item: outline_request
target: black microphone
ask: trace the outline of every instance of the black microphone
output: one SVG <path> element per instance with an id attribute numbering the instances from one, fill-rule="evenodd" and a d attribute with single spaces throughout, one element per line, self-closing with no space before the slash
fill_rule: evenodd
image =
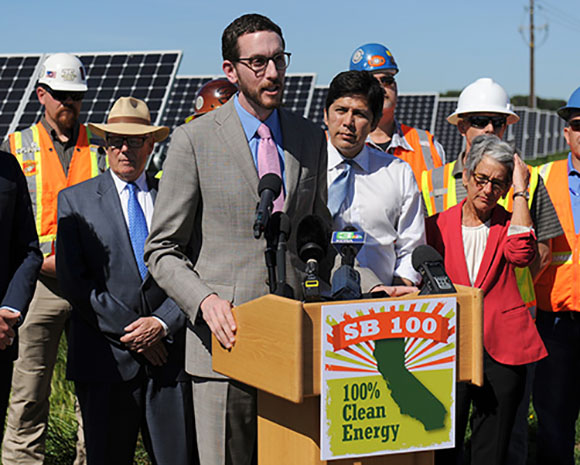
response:
<path id="1" fill-rule="evenodd" d="M 267 173 L 260 179 L 258 187 L 258 193 L 260 197 L 260 200 L 256 207 L 255 220 L 253 227 L 254 237 L 258 240 L 264 231 L 269 221 L 272 210 L 273 202 L 280 194 L 282 187 L 282 181 L 280 177 L 273 173 Z"/>
<path id="2" fill-rule="evenodd" d="M 443 259 L 439 252 L 429 245 L 420 245 L 412 252 L 412 262 L 413 268 L 421 274 L 423 280 L 423 284 L 419 295 L 444 294 L 448 294 L 457 293 L 456 289 L 445 271 Z"/>
<path id="3" fill-rule="evenodd" d="M 298 226 L 297 233 L 297 249 L 299 258 L 306 264 L 306 275 L 303 280 L 302 285 L 304 300 L 310 302 L 322 300 L 320 279 L 318 270 L 320 261 L 328 254 L 329 235 L 324 221 L 319 217 L 315 215 L 308 215 L 301 220 Z"/>
<path id="4" fill-rule="evenodd" d="M 336 300 L 353 300 L 362 298 L 359 272 L 354 269 L 354 262 L 357 254 L 364 244 L 365 235 L 364 232 L 357 232 L 353 226 L 347 226 L 344 231 L 333 232 L 332 243 L 342 257 L 341 267 L 334 273 L 332 280 L 332 297 Z"/>
<path id="5" fill-rule="evenodd" d="M 278 230 L 278 236 L 276 256 L 276 265 L 277 279 L 275 293 L 277 295 L 289 298 L 294 298 L 294 291 L 290 285 L 286 281 L 286 264 L 287 242 L 291 232 L 291 223 L 288 215 L 282 212 L 276 212 L 272 215 L 271 222 L 276 225 L 273 228 L 274 231 Z"/>

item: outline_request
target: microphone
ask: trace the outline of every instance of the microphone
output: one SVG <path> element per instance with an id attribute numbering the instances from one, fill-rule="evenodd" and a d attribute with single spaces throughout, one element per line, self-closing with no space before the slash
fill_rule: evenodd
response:
<path id="1" fill-rule="evenodd" d="M 318 271 L 319 262 L 327 255 L 329 239 L 327 230 L 325 224 L 321 218 L 315 215 L 307 215 L 301 221 L 298 226 L 297 235 L 297 249 L 299 258 L 306 264 L 306 275 L 302 283 L 302 288 L 305 301 L 309 302 L 322 300 L 321 291 L 321 286 Z"/>
<path id="2" fill-rule="evenodd" d="M 260 179 L 258 187 L 258 195 L 260 196 L 260 200 L 256 207 L 255 220 L 253 227 L 254 237 L 258 240 L 264 231 L 270 218 L 272 210 L 273 202 L 280 194 L 282 187 L 282 181 L 280 177 L 273 173 L 267 173 Z"/>
<path id="3" fill-rule="evenodd" d="M 286 281 L 286 263 L 287 243 L 291 230 L 291 223 L 288 215 L 282 212 L 276 212 L 272 215 L 271 222 L 273 225 L 273 230 L 278 232 L 278 242 L 276 254 L 276 267 L 277 277 L 275 293 L 277 295 L 289 298 L 294 298 L 294 291 L 290 285 Z"/>
<path id="4" fill-rule="evenodd" d="M 362 295 L 360 281 L 360 273 L 354 269 L 354 259 L 364 244 L 365 234 L 355 230 L 354 226 L 347 226 L 344 231 L 333 232 L 331 241 L 333 245 L 342 257 L 341 266 L 334 274 L 332 278 L 332 297 L 336 300 L 349 300 L 360 299 Z"/>
<path id="5" fill-rule="evenodd" d="M 456 289 L 447 274 L 444 267 L 443 259 L 439 252 L 429 245 L 420 245 L 412 252 L 412 262 L 413 268 L 421 274 L 423 281 L 423 285 L 419 295 L 444 294 L 448 294 L 457 293 Z"/>

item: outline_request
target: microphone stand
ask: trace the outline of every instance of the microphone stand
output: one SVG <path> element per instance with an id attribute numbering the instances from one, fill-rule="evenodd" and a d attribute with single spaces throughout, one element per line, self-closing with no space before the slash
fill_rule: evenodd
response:
<path id="1" fill-rule="evenodd" d="M 270 293 L 275 294 L 277 285 L 276 272 L 276 252 L 278 243 L 279 229 L 279 222 L 273 221 L 268 221 L 265 230 L 266 248 L 264 253 L 266 266 L 268 271 L 268 281 Z"/>

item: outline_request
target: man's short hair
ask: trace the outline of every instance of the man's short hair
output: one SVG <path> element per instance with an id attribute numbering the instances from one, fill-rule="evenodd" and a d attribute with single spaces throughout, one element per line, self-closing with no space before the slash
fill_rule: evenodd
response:
<path id="1" fill-rule="evenodd" d="M 329 87 L 325 107 L 327 112 L 334 101 L 340 98 L 347 96 L 359 95 L 365 98 L 370 109 L 373 115 L 373 124 L 379 121 L 382 115 L 384 99 L 384 89 L 376 78 L 375 79 L 369 71 L 357 71 L 353 70 L 342 72 L 334 77 Z"/>
<path id="2" fill-rule="evenodd" d="M 238 38 L 245 34 L 263 31 L 271 31 L 277 33 L 281 39 L 283 47 L 286 47 L 281 28 L 267 17 L 259 14 L 246 14 L 234 20 L 231 24 L 227 26 L 222 35 L 222 55 L 223 59 L 233 62 L 237 61 L 240 57 L 239 55 Z"/>

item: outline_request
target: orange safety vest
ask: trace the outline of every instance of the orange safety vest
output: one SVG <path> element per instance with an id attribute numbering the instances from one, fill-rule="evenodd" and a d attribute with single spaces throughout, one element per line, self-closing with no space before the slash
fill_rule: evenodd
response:
<path id="1" fill-rule="evenodd" d="M 400 124 L 401 130 L 405 139 L 413 149 L 413 151 L 406 150 L 402 147 L 395 147 L 393 154 L 408 163 L 411 167 L 415 176 L 419 188 L 421 188 L 421 178 L 424 171 L 440 167 L 443 165 L 441 158 L 435 147 L 433 140 L 433 135 L 424 130 L 416 129 L 406 125 Z"/>
<path id="2" fill-rule="evenodd" d="M 106 164 L 105 155 L 100 153 L 97 146 L 89 144 L 90 134 L 84 125 L 80 125 L 76 147 L 66 176 L 52 140 L 41 122 L 23 131 L 18 131 L 9 135 L 10 148 L 20 164 L 25 175 L 32 203 L 33 211 L 41 250 L 46 257 L 54 253 L 54 244 L 56 239 L 57 225 L 57 201 L 58 193 L 63 189 L 96 176 L 105 170 Z"/>
<path id="3" fill-rule="evenodd" d="M 570 196 L 568 178 L 568 159 L 566 159 L 541 165 L 540 171 L 551 199 L 558 215 L 564 234 L 552 239 L 552 261 L 539 278 L 535 285 L 539 308 L 546 311 L 580 311 L 580 234 L 576 234 Z"/>

